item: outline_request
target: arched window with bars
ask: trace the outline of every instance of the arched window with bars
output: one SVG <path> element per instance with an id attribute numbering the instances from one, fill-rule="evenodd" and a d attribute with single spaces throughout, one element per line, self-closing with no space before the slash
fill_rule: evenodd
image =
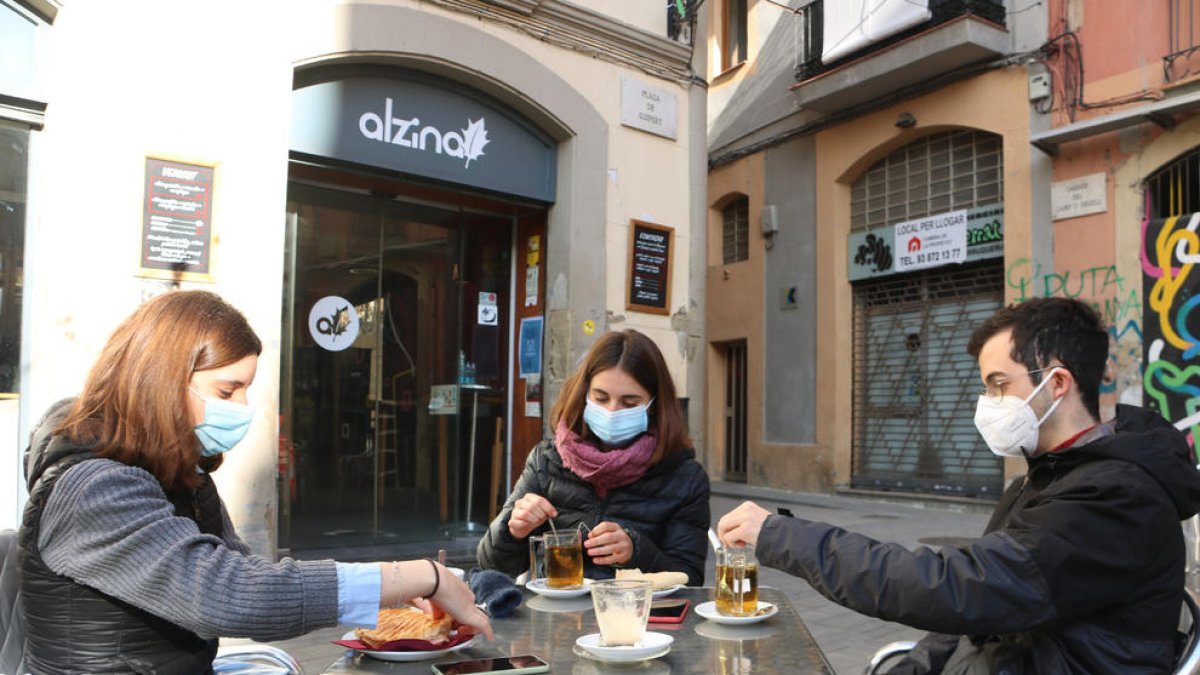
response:
<path id="1" fill-rule="evenodd" d="M 972 329 L 1002 306 L 1004 294 L 1002 244 L 993 242 L 994 257 L 973 260 L 969 244 L 965 262 L 897 274 L 887 250 L 893 243 L 895 224 L 965 210 L 969 214 L 1003 214 L 1002 137 L 970 129 L 930 134 L 893 151 L 866 170 L 851 187 L 851 239 L 866 237 L 868 244 L 859 255 L 874 267 L 870 277 L 853 281 L 853 387 L 852 486 L 860 488 L 980 496 L 998 494 L 1002 486 L 1002 463 L 987 450 L 972 424 L 979 383 L 976 363 L 965 350 Z"/>

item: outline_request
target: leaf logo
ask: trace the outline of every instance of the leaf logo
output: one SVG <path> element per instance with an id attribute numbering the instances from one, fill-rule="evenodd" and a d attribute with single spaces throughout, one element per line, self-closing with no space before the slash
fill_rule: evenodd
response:
<path id="1" fill-rule="evenodd" d="M 484 154 L 483 149 L 490 141 L 487 136 L 487 131 L 485 127 L 485 121 L 482 116 L 478 121 L 471 121 L 468 117 L 468 127 L 462 130 L 464 142 L 463 145 L 463 151 L 466 158 L 465 168 L 468 168 L 471 161 L 476 159 Z"/>

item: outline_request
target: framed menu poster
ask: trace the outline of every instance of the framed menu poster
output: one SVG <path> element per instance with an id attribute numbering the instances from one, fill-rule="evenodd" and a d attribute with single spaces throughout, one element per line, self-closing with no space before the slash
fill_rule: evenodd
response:
<path id="1" fill-rule="evenodd" d="M 628 260 L 628 300 L 626 306 L 628 310 L 666 315 L 670 313 L 670 291 L 673 251 L 674 228 L 635 219 L 631 221 Z"/>
<path id="2" fill-rule="evenodd" d="M 140 276 L 176 280 L 213 281 L 211 274 L 213 196 L 217 165 L 182 161 L 163 157 L 146 156 L 145 160 L 142 235 L 141 239 Z"/>

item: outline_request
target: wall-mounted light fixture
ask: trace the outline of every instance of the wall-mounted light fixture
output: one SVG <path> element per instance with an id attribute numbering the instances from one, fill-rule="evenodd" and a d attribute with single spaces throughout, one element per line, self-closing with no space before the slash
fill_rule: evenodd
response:
<path id="1" fill-rule="evenodd" d="M 769 250 L 773 247 L 774 237 L 779 232 L 778 213 L 776 206 L 772 205 L 763 206 L 760 213 L 760 219 L 761 231 L 764 238 L 765 249 Z"/>
<path id="2" fill-rule="evenodd" d="M 899 114 L 895 122 L 895 126 L 901 128 L 910 128 L 916 125 L 917 121 L 915 117 L 910 112 L 904 112 Z"/>

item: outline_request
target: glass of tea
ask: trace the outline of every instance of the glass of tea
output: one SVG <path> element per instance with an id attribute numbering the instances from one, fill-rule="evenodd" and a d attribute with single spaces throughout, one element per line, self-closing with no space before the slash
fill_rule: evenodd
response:
<path id="1" fill-rule="evenodd" d="M 726 546 L 717 552 L 717 560 L 715 574 L 715 603 L 717 612 L 723 615 L 734 616 L 743 616 L 752 614 L 758 610 L 758 568 L 753 546 Z"/>
<path id="2" fill-rule="evenodd" d="M 572 529 L 546 533 L 529 537 L 530 557 L 530 581 L 544 577 L 546 587 L 554 589 L 574 589 L 582 587 L 584 581 L 582 541 L 580 530 Z M 539 566 L 538 561 L 543 561 L 543 565 Z"/>
<path id="3" fill-rule="evenodd" d="M 602 642 L 606 646 L 631 646 L 643 641 L 653 597 L 652 583 L 645 579 L 613 579 L 592 582 L 591 593 Z"/>

